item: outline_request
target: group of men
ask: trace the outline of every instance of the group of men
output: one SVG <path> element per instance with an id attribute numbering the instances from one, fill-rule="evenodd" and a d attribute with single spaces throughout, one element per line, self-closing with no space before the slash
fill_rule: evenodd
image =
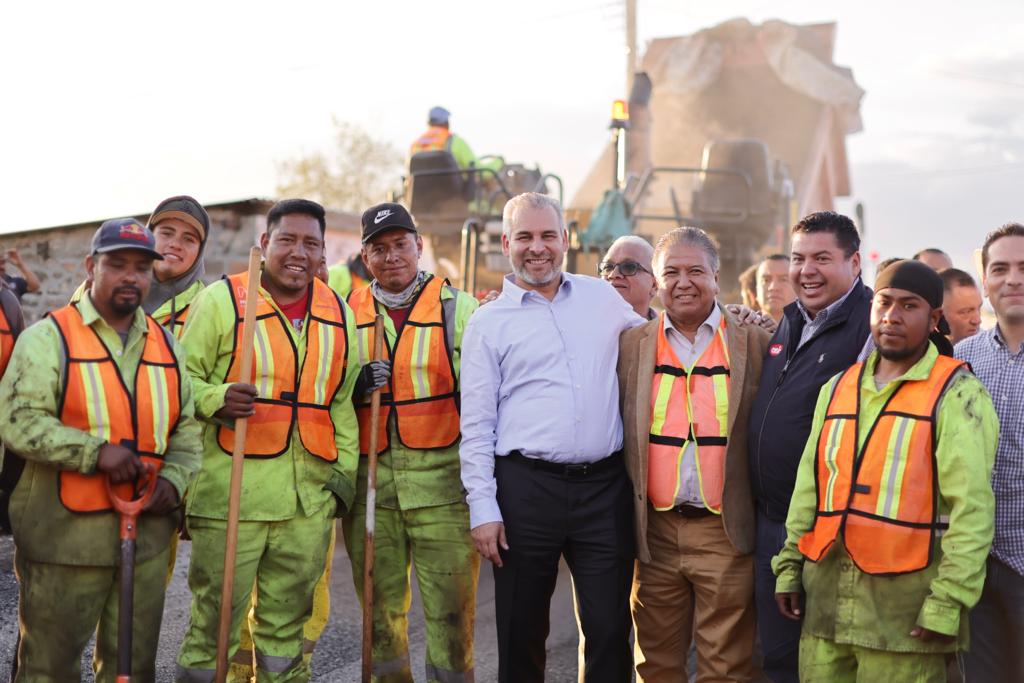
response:
<path id="1" fill-rule="evenodd" d="M 5 372 L 0 390 L 7 457 L 25 462 L 10 501 L 18 580 L 20 633 L 15 681 L 78 680 L 81 653 L 94 632 L 96 680 L 114 680 L 117 643 L 118 522 L 106 486 L 129 498 L 152 476 L 157 484 L 138 525 L 131 671 L 137 680 L 153 680 L 165 589 L 179 532 L 191 541 L 191 620 L 178 658 L 177 681 L 211 681 L 214 676 L 234 420 L 247 417 L 246 458 L 231 609 L 231 680 L 306 681 L 313 647 L 327 620 L 327 591 L 336 517 L 345 517 L 346 544 L 360 577 L 365 509 L 365 463 L 369 393 L 380 388 L 382 400 L 375 591 L 375 672 L 380 680 L 411 680 L 406 640 L 410 562 L 415 561 L 428 618 L 428 674 L 432 680 L 471 680 L 472 628 L 479 557 L 473 549 L 459 479 L 458 348 L 476 300 L 417 267 L 423 244 L 409 213 L 396 203 L 373 207 L 363 216 L 363 265 L 373 279 L 358 286 L 359 269 L 346 268 L 339 293 L 314 276 L 323 266 L 325 217 L 322 206 L 307 200 L 284 200 L 270 210 L 260 243 L 263 252 L 258 301 L 248 302 L 246 274 L 233 274 L 205 287 L 203 255 L 212 223 L 196 200 L 182 196 L 162 201 L 145 226 L 132 219 L 109 220 L 97 230 L 85 262 L 87 278 L 65 306 L 24 331 L 17 300 L 9 290 L 0 291 L 0 341 Z M 248 304 L 257 306 L 252 378 L 239 374 L 240 324 Z M 388 361 L 371 361 L 372 329 L 377 312 L 387 314 Z"/>
<path id="2" fill-rule="evenodd" d="M 426 678 L 441 682 L 474 680 L 473 629 L 480 556 L 493 563 L 500 682 L 543 681 L 549 605 L 562 557 L 572 573 L 581 638 L 581 681 L 687 681 L 688 651 L 696 644 L 698 681 L 744 681 L 754 674 L 755 634 L 760 636 L 763 670 L 773 681 L 944 680 L 948 655 L 967 649 L 968 612 L 973 630 L 967 680 L 1020 680 L 1024 603 L 1024 419 L 1024 225 L 1009 224 L 987 236 L 983 247 L 984 287 L 999 324 L 958 341 L 955 358 L 941 355 L 929 338 L 952 311 L 963 279 L 941 277 L 921 261 L 897 261 L 880 272 L 873 292 L 862 283 L 858 232 L 849 218 L 830 212 L 811 213 L 792 228 L 792 253 L 759 263 L 757 281 L 765 329 L 720 305 L 717 244 L 700 228 L 676 228 L 651 245 L 637 236 L 616 241 L 600 264 L 601 279 L 561 272 L 568 241 L 561 207 L 546 195 L 527 193 L 511 199 L 504 208 L 502 244 L 512 268 L 498 296 L 485 305 L 420 268 L 423 244 L 412 216 L 400 204 L 380 204 L 364 211 L 360 259 L 324 269 L 324 208 L 307 200 L 283 200 L 268 213 L 258 300 L 249 302 L 244 272 L 203 286 L 203 255 L 212 225 L 204 209 L 190 196 L 163 201 L 144 226 L 129 218 L 103 223 L 85 260 L 87 278 L 70 303 L 24 331 L 17 306 L 1 293 L 0 438 L 26 465 L 9 502 L 20 588 L 17 681 L 77 680 L 79 655 L 95 631 L 97 680 L 113 680 L 117 637 L 118 524 L 106 486 L 128 495 L 148 476 L 158 482 L 138 529 L 132 675 L 152 681 L 166 583 L 178 531 L 192 540 L 190 623 L 178 658 L 177 681 L 213 681 L 221 586 L 227 570 L 236 576 L 231 608 L 231 680 L 308 680 L 310 654 L 326 622 L 335 519 L 340 522 L 361 601 L 371 394 L 380 391 L 372 656 L 375 681 L 412 681 L 407 634 L 411 567 L 415 567 L 426 623 Z M 223 567 L 234 420 L 248 419 L 236 565 Z M 240 377 L 241 321 L 248 305 L 257 305 L 253 377 Z M 372 358 L 376 315 L 385 319 L 385 358 Z"/>

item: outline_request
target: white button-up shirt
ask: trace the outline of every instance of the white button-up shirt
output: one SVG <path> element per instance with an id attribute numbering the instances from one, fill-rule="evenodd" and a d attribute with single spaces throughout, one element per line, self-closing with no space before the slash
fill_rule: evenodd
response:
<path id="1" fill-rule="evenodd" d="M 518 287 L 510 276 L 505 276 L 501 296 L 472 315 L 463 338 L 461 366 L 461 439 L 460 450 L 463 483 L 467 491 L 471 527 L 502 520 L 496 499 L 493 458 L 519 450 L 524 456 L 568 464 L 595 462 L 622 448 L 622 430 L 616 370 L 620 332 L 645 322 L 608 283 L 593 277 L 565 274 L 555 296 L 551 302 L 539 293 Z"/>

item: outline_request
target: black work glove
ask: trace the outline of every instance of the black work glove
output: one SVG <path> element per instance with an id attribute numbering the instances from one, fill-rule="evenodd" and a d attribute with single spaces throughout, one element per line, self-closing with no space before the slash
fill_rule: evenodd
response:
<path id="1" fill-rule="evenodd" d="M 377 389 L 386 385 L 391 376 L 391 362 L 388 360 L 374 360 L 363 366 L 357 378 L 354 391 L 356 397 L 361 397 L 372 392 Z"/>

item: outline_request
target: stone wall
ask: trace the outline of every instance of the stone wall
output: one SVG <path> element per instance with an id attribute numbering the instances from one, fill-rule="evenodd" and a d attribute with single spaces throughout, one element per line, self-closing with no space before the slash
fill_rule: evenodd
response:
<path id="1" fill-rule="evenodd" d="M 30 324 L 40 319 L 49 311 L 63 306 L 85 277 L 84 257 L 90 252 L 91 238 L 102 221 L 84 223 L 0 235 L 0 244 L 4 250 L 16 248 L 25 263 L 40 279 L 41 289 L 38 293 L 25 294 L 22 301 L 26 322 Z M 212 227 L 205 253 L 206 281 L 212 282 L 224 274 L 242 271 L 246 268 L 249 250 L 265 229 L 265 214 L 273 202 L 265 200 L 248 200 L 222 205 L 208 206 Z M 327 250 L 329 263 L 336 262 L 358 248 L 358 216 L 340 212 L 329 212 L 328 217 Z M 8 260 L 6 272 L 10 275 L 19 275 L 17 269 Z M 144 223 L 149 216 L 136 216 Z"/>
<path id="2" fill-rule="evenodd" d="M 35 322 L 47 312 L 67 303 L 70 296 L 85 277 L 84 256 L 88 253 L 92 235 L 96 227 L 84 226 L 0 236 L 4 249 L 17 249 L 25 265 L 35 273 L 41 282 L 41 291 L 34 293 L 25 293 L 22 302 L 26 323 Z M 9 276 L 21 275 L 8 259 L 6 269 Z"/>

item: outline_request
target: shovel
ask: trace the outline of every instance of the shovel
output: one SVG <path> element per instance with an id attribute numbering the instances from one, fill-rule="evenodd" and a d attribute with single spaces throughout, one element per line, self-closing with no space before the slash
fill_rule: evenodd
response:
<path id="1" fill-rule="evenodd" d="M 134 578 L 137 526 L 137 518 L 152 496 L 157 482 L 156 474 L 151 464 L 143 463 L 144 472 L 142 476 L 146 479 L 145 487 L 133 499 L 127 500 L 119 497 L 107 478 L 107 491 L 113 507 L 120 515 L 120 568 L 117 671 L 116 683 L 131 683 L 131 671 L 133 618 Z"/>

